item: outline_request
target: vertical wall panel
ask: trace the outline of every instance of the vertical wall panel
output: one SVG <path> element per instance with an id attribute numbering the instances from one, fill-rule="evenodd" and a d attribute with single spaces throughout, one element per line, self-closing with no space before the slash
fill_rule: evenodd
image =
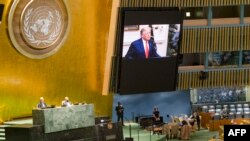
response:
<path id="1" fill-rule="evenodd" d="M 250 71 L 248 70 L 249 71 L 245 70 L 244 75 L 244 77 L 247 79 L 244 79 L 244 83 L 250 84 L 249 83 Z"/>
<path id="2" fill-rule="evenodd" d="M 223 48 L 227 48 L 227 39 L 226 28 L 224 26 L 222 33 L 222 42 L 223 46 L 222 44 Z"/>
<path id="3" fill-rule="evenodd" d="M 229 47 L 229 35 L 230 37 L 229 31 L 229 27 L 225 27 L 225 37 L 224 35 L 225 41 L 225 47 Z"/>
<path id="4" fill-rule="evenodd" d="M 217 85 L 222 86 L 223 86 L 223 76 L 222 71 L 217 72 L 219 73 L 219 84 Z"/>
<path id="5" fill-rule="evenodd" d="M 212 44 L 211 49 L 212 47 L 211 51 L 214 52 L 216 50 L 216 46 L 217 40 L 216 41 L 217 37 L 217 28 L 213 28 L 215 29 L 212 29 Z"/>
<path id="6" fill-rule="evenodd" d="M 184 86 L 185 89 L 189 89 L 190 81 L 188 80 L 192 80 L 190 78 L 190 74 L 189 73 L 185 73 L 185 80 L 184 84 L 185 88 Z"/>
<path id="7" fill-rule="evenodd" d="M 247 38 L 248 40 L 248 27 L 244 27 L 244 45 L 243 46 L 244 50 L 246 50 L 248 42 Z"/>
<path id="8" fill-rule="evenodd" d="M 185 76 L 187 74 L 183 73 L 179 73 L 179 75 L 178 79 L 179 77 L 178 82 L 179 82 L 178 85 L 179 87 L 177 88 L 181 88 L 185 89 L 185 81 L 186 83 Z"/>
<path id="9" fill-rule="evenodd" d="M 237 28 L 236 41 L 237 42 L 236 45 L 237 46 L 236 50 L 241 50 L 241 44 L 240 46 L 241 41 L 241 37 L 240 39 L 241 33 L 241 28 Z"/>
<path id="10" fill-rule="evenodd" d="M 196 46 L 197 48 L 196 43 L 196 30 L 194 29 L 190 30 L 192 31 L 192 40 L 191 38 L 192 47 L 193 51 L 192 49 L 192 53 L 195 53 L 196 51 Z"/>
<path id="11" fill-rule="evenodd" d="M 195 43 L 196 41 L 196 48 L 201 48 L 202 51 L 202 47 L 200 43 L 202 39 L 201 30 L 202 29 L 197 29 L 196 32 Z"/>
<path id="12" fill-rule="evenodd" d="M 219 82 L 219 72 L 217 71 L 215 71 L 215 75 L 216 81 L 215 82 L 215 86 L 218 86 Z"/>
<path id="13" fill-rule="evenodd" d="M 232 50 L 233 46 L 234 39 L 233 38 L 233 29 L 234 28 L 230 27 L 230 33 L 229 34 L 230 38 L 229 42 L 229 46 L 228 50 Z"/>

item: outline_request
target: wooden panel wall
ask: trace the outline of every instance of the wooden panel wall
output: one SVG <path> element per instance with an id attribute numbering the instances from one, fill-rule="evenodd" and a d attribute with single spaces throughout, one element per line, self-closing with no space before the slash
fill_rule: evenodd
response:
<path id="1" fill-rule="evenodd" d="M 227 27 L 215 27 L 187 28 L 183 29 L 182 44 L 181 48 L 180 53 L 197 53 L 202 52 L 200 53 L 208 52 L 229 51 L 250 50 L 250 26 L 231 26 Z"/>
<path id="2" fill-rule="evenodd" d="M 121 0 L 121 7 L 187 7 L 210 6 L 218 6 L 235 5 L 243 5 L 250 4 L 250 0 Z"/>
<path id="3" fill-rule="evenodd" d="M 179 72 L 178 83 L 178 90 L 183 90 L 191 88 L 199 88 L 206 87 L 204 88 L 217 87 L 221 87 L 225 86 L 226 87 L 241 86 L 250 85 L 250 70 L 248 69 L 235 69 L 231 70 L 225 70 L 207 71 L 207 77 L 205 80 L 201 80 L 199 77 L 200 73 L 199 71 L 189 72 Z"/>

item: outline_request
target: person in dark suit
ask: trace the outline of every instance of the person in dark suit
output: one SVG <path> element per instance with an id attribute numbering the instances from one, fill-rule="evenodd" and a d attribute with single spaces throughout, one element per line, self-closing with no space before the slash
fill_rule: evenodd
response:
<path id="1" fill-rule="evenodd" d="M 125 54 L 125 59 L 146 59 L 155 57 L 159 57 L 161 56 L 157 54 L 156 49 L 156 44 L 152 38 L 151 35 L 151 28 L 149 27 L 145 27 L 141 29 L 140 34 L 141 34 L 141 38 L 132 42 L 126 55 Z"/>
<path id="2" fill-rule="evenodd" d="M 46 108 L 47 108 L 47 104 L 45 102 L 43 97 L 40 97 L 40 100 L 38 104 L 37 103 L 37 108 L 41 109 Z"/>
<path id="3" fill-rule="evenodd" d="M 124 116 L 124 107 L 123 106 L 119 101 L 118 104 L 115 109 L 117 114 L 117 122 L 120 122 L 121 120 L 123 126 L 124 124 L 123 118 Z"/>
<path id="4" fill-rule="evenodd" d="M 158 109 L 158 107 L 154 106 L 153 111 L 153 121 L 155 125 L 160 124 L 161 123 L 160 118 L 160 113 Z"/>

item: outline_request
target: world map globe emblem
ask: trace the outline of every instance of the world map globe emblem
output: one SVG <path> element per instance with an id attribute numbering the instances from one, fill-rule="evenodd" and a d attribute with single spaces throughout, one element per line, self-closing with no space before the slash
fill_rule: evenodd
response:
<path id="1" fill-rule="evenodd" d="M 59 11 L 53 9 L 47 6 L 39 6 L 41 7 L 34 8 L 30 8 L 24 11 L 22 20 L 23 26 L 22 33 L 25 41 L 32 47 L 36 49 L 42 49 L 47 48 L 57 40 L 61 32 L 61 27 L 62 23 L 61 18 Z"/>
<path id="2" fill-rule="evenodd" d="M 46 58 L 56 53 L 63 46 L 66 39 L 70 30 L 70 17 L 69 10 L 67 6 L 67 0 L 15 0 L 12 4 L 9 12 L 8 21 L 8 30 L 9 36 L 13 46 L 20 53 L 25 56 L 29 58 L 36 59 L 41 59 Z"/>

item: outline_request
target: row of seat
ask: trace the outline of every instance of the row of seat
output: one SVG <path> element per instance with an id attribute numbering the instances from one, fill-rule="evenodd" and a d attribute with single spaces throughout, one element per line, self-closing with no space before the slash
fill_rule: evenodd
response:
<path id="1" fill-rule="evenodd" d="M 211 113 L 212 116 L 214 120 L 217 120 L 225 118 L 231 119 L 240 118 L 250 118 L 250 110 L 249 103 L 239 103 L 235 104 L 224 104 L 208 105 L 204 105 L 202 106 L 202 110 L 203 112 L 207 112 Z"/>
<path id="2" fill-rule="evenodd" d="M 213 105 L 204 105 L 203 104 L 202 109 L 216 109 L 231 108 L 249 108 L 249 104 L 247 103 L 242 103 L 244 104 L 239 103 L 237 104 L 231 104 L 227 105 L 229 104 L 219 105 L 221 104 Z"/>
<path id="3" fill-rule="evenodd" d="M 244 113 L 242 112 L 250 112 L 250 108 L 248 107 L 246 108 L 238 108 L 234 109 L 236 108 L 224 109 L 215 109 L 203 110 L 203 112 L 215 113 L 219 113 L 223 111 L 223 110 L 227 110 L 229 112 L 234 112 L 232 113 L 240 112 Z"/>
<path id="4" fill-rule="evenodd" d="M 230 112 L 227 117 L 228 119 L 243 118 L 250 118 L 250 112 L 235 112 L 237 113 Z M 213 117 L 214 120 L 219 120 L 224 118 L 223 115 L 222 115 L 219 113 L 215 113 Z"/>
<path id="5" fill-rule="evenodd" d="M 227 109 L 231 112 L 242 112 L 246 111 L 246 112 L 250 111 L 249 104 L 247 103 L 243 104 L 239 104 L 223 105 L 224 106 L 220 105 L 208 105 L 210 106 L 206 105 L 203 105 L 202 107 L 202 111 L 204 112 L 208 112 L 213 113 L 222 111 L 223 109 Z"/>

